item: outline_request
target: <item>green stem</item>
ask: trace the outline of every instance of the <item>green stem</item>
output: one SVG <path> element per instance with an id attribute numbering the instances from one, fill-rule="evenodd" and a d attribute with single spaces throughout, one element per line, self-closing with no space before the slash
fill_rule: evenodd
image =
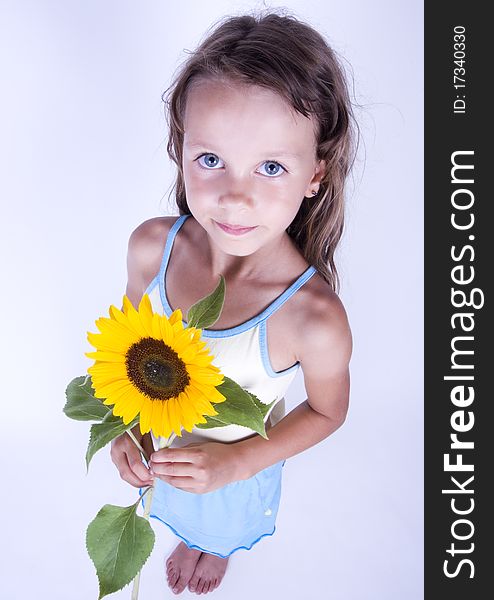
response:
<path id="1" fill-rule="evenodd" d="M 149 518 L 155 487 L 155 481 L 153 481 L 153 484 L 145 491 L 143 495 L 147 493 L 144 509 L 143 517 L 147 520 L 149 520 Z M 138 600 L 140 578 L 141 572 L 140 570 L 134 579 L 131 600 Z M 177 435 L 173 432 L 170 437 L 166 440 L 160 436 L 158 439 L 158 449 L 169 447 Z M 134 438 L 133 434 L 130 436 Z M 130 431 L 127 432 L 130 434 Z"/>
<path id="2" fill-rule="evenodd" d="M 128 434 L 134 442 L 144 457 L 146 461 L 148 464 L 150 460 L 146 452 L 137 439 L 130 429 L 126 431 Z"/>

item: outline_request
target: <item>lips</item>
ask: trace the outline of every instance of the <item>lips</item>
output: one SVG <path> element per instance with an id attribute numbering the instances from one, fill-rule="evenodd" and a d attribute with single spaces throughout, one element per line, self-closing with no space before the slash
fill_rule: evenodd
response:
<path id="1" fill-rule="evenodd" d="M 216 224 L 224 231 L 233 235 L 241 235 L 249 232 L 255 229 L 258 226 L 250 227 L 246 227 L 241 225 L 235 224 L 221 223 L 215 221 Z"/>

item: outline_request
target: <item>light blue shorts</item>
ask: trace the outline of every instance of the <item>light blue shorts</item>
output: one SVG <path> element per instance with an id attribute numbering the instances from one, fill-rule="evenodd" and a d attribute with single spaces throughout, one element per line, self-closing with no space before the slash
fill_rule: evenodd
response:
<path id="1" fill-rule="evenodd" d="M 273 535 L 281 494 L 282 468 L 287 461 L 283 460 L 259 472 L 249 479 L 233 482 L 211 492 L 203 494 L 196 494 L 179 489 L 156 478 L 154 495 L 150 515 L 164 523 L 191 548 L 196 549 L 225 558 L 240 548 L 248 550 L 263 537 Z"/>

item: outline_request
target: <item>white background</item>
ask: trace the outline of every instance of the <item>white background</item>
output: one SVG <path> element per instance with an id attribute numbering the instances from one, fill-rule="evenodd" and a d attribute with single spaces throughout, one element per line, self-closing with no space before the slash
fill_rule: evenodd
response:
<path id="1" fill-rule="evenodd" d="M 2 435 L 1 439 L 2 599 L 86 600 L 97 597 L 97 579 L 84 545 L 86 526 L 104 503 L 129 505 L 137 491 L 120 480 L 106 450 L 96 455 L 86 477 L 84 459 L 89 426 L 67 419 L 62 413 L 65 385 L 92 363 L 83 353 L 92 350 L 85 336 L 112 303 L 118 306 L 125 291 L 127 241 L 132 230 L 145 219 L 170 212 L 167 198 L 174 173 L 166 155 L 166 130 L 161 96 L 187 49 L 193 49 L 213 22 L 227 14 L 239 14 L 256 8 L 283 6 L 318 29 L 351 66 L 363 142 L 348 203 L 346 233 L 338 255 L 344 301 L 354 334 L 351 405 L 345 426 L 320 444 L 286 462 L 282 498 L 275 535 L 233 555 L 224 580 L 213 597 L 244 599 L 419 600 L 422 596 L 423 524 L 422 501 L 422 185 L 422 69 L 423 27 L 421 2 L 382 0 L 256 2 L 150 1 L 2 0 L 0 18 L 1 128 L 0 149 L 1 245 L 2 275 L 1 316 Z M 141 599 L 170 597 L 161 565 L 177 542 L 165 526 L 153 520 L 158 542 L 142 574 Z M 288 394 L 288 409 L 306 398 L 299 376 Z M 130 587 L 110 598 L 130 598 Z"/>

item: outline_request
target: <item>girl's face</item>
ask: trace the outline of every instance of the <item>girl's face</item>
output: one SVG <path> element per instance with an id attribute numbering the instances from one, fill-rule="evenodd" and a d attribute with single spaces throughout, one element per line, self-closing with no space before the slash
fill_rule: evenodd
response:
<path id="1" fill-rule="evenodd" d="M 296 215 L 305 195 L 312 198 L 312 190 L 318 190 L 319 182 L 323 175 L 323 161 L 316 161 L 314 122 L 293 110 L 275 93 L 258 86 L 243 86 L 216 81 L 200 81 L 189 90 L 184 120 L 183 172 L 188 206 L 195 219 L 200 223 L 215 243 L 227 254 L 246 256 L 264 246 L 281 240 Z"/>

